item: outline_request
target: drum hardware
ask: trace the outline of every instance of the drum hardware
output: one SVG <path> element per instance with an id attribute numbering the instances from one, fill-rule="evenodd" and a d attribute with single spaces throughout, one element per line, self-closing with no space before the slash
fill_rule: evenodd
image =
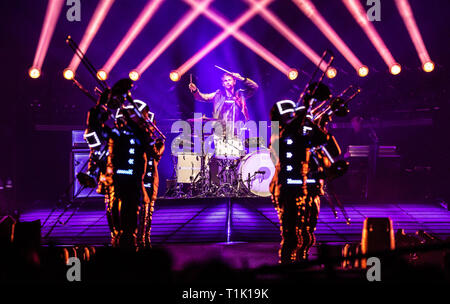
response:
<path id="1" fill-rule="evenodd" d="M 218 161 L 222 166 L 221 171 L 217 174 L 219 179 L 220 184 L 219 188 L 215 192 L 215 194 L 221 196 L 238 196 L 240 191 L 239 182 L 240 179 L 237 173 L 238 161 L 234 159 L 228 159 L 218 159 Z"/>
<path id="2" fill-rule="evenodd" d="M 215 157 L 219 159 L 232 160 L 238 159 L 244 155 L 245 151 L 241 140 L 237 137 L 227 138 L 219 137 L 215 137 L 214 139 L 215 151 Z"/>
<path id="3" fill-rule="evenodd" d="M 274 173 L 275 169 L 271 159 L 269 150 L 263 146 L 263 138 L 255 137 L 246 140 L 238 136 L 227 136 L 223 134 L 219 135 L 213 132 L 199 136 L 194 135 L 191 139 L 191 143 L 201 144 L 201 151 L 178 153 L 173 160 L 177 162 L 175 169 L 177 186 L 169 193 L 178 197 L 206 197 L 223 196 L 227 197 L 246 196 L 269 196 L 269 185 Z M 214 119 L 203 116 L 198 118 L 188 119 L 189 122 L 217 121 Z M 251 153 L 246 153 L 246 147 L 257 149 Z M 208 150 L 214 146 L 214 154 Z"/>
<path id="4" fill-rule="evenodd" d="M 202 117 L 187 119 L 188 122 L 203 122 L 212 121 L 216 121 L 217 119 L 204 116 L 200 116 Z"/>

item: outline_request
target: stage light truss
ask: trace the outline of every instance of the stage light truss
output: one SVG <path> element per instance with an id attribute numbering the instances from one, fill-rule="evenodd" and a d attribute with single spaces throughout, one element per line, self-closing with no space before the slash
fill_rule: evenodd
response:
<path id="1" fill-rule="evenodd" d="M 320 56 L 277 16 L 267 7 L 275 0 L 242 0 L 249 5 L 248 9 L 231 23 L 209 6 L 214 0 L 182 0 L 191 6 L 190 10 L 181 18 L 137 66 L 129 72 L 129 77 L 136 82 L 145 70 L 149 68 L 159 57 L 199 16 L 203 15 L 223 29 L 221 33 L 217 35 L 179 67 L 170 72 L 170 78 L 176 81 L 197 63 L 229 37 L 232 36 L 292 80 L 297 78 L 298 71 L 288 65 L 247 34 L 240 29 L 257 14 L 261 17 L 284 37 L 313 63 L 326 73 L 327 77 L 332 78 L 336 76 L 338 71 L 335 67 L 327 67 L 326 62 L 321 62 Z M 317 27 L 346 59 L 358 73 L 363 78 L 369 73 L 369 68 L 360 61 L 328 23 L 316 8 L 311 0 L 291 0 Z M 164 2 L 164 0 L 149 0 L 131 27 L 98 73 L 98 78 L 104 80 L 146 25 Z M 341 0 L 361 27 L 389 68 L 391 74 L 396 75 L 400 73 L 403 68 L 396 61 L 378 33 L 367 17 L 366 13 L 359 0 Z M 33 63 L 28 72 L 31 79 L 40 77 L 44 59 L 59 16 L 61 12 L 64 1 L 58 0 L 49 0 L 46 13 Z M 408 0 L 394 0 L 418 54 L 424 71 L 429 72 L 434 71 L 435 65 L 428 53 L 418 28 Z M 79 48 L 83 54 L 87 51 L 115 0 L 99 0 L 95 11 L 82 38 Z M 66 79 L 73 79 L 81 59 L 75 55 L 63 73 Z"/>

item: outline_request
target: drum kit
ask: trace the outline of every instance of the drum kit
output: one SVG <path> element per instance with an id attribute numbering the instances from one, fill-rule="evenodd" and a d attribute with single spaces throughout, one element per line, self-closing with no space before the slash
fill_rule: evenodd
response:
<path id="1" fill-rule="evenodd" d="M 260 138 L 251 138 L 243 139 L 239 136 L 227 136 L 220 134 L 202 134 L 202 136 L 193 136 L 192 140 L 200 143 L 202 148 L 200 152 L 180 152 L 174 157 L 176 181 L 171 187 L 176 189 L 169 196 L 182 198 L 199 197 L 228 197 L 257 196 L 266 197 L 270 196 L 269 185 L 275 173 L 275 167 L 270 157 L 270 151 L 265 146 Z M 213 121 L 216 119 L 201 117 L 202 122 Z M 188 119 L 190 123 L 197 122 L 196 119 Z"/>

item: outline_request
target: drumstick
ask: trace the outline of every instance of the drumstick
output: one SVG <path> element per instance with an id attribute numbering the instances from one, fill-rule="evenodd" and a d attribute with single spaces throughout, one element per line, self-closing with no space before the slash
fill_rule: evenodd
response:
<path id="1" fill-rule="evenodd" d="M 215 67 L 231 75 L 233 75 L 233 73 L 227 70 L 216 65 L 215 66 Z"/>

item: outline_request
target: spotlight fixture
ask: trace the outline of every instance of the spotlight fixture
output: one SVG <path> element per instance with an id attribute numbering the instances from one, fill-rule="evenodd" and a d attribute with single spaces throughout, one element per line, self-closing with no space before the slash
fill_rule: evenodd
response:
<path id="1" fill-rule="evenodd" d="M 390 73 L 393 75 L 397 75 L 401 72 L 401 68 L 400 64 L 397 63 L 395 64 L 390 67 Z"/>
<path id="2" fill-rule="evenodd" d="M 72 80 L 74 78 L 74 74 L 73 70 L 72 70 L 68 68 L 66 68 L 65 70 L 64 68 L 63 74 L 64 78 L 68 80 Z"/>
<path id="3" fill-rule="evenodd" d="M 28 72 L 30 77 L 34 79 L 39 78 L 41 74 L 40 70 L 38 68 L 34 67 L 30 68 Z"/>
<path id="4" fill-rule="evenodd" d="M 295 69 L 291 69 L 288 73 L 288 78 L 291 80 L 295 80 L 298 76 L 298 71 Z"/>
<path id="5" fill-rule="evenodd" d="M 335 77 L 336 77 L 337 73 L 337 72 L 336 68 L 332 67 L 329 67 L 327 70 L 326 74 L 329 79 L 331 79 Z"/>
<path id="6" fill-rule="evenodd" d="M 364 77 L 368 75 L 369 71 L 368 67 L 366 66 L 361 66 L 358 70 L 358 74 L 360 77 Z"/>
<path id="7" fill-rule="evenodd" d="M 178 71 L 174 70 L 175 71 L 171 71 L 169 76 L 172 81 L 176 82 L 180 80 L 180 75 Z"/>
<path id="8" fill-rule="evenodd" d="M 129 78 L 133 81 L 137 81 L 140 77 L 139 73 L 136 71 L 134 70 L 129 73 Z"/>
<path id="9" fill-rule="evenodd" d="M 435 66 L 433 62 L 429 61 L 427 63 L 426 61 L 423 65 L 423 70 L 426 72 L 430 72 L 434 70 Z"/>
<path id="10" fill-rule="evenodd" d="M 105 81 L 107 79 L 108 75 L 106 71 L 104 70 L 99 70 L 97 73 L 97 78 L 100 80 Z"/>

